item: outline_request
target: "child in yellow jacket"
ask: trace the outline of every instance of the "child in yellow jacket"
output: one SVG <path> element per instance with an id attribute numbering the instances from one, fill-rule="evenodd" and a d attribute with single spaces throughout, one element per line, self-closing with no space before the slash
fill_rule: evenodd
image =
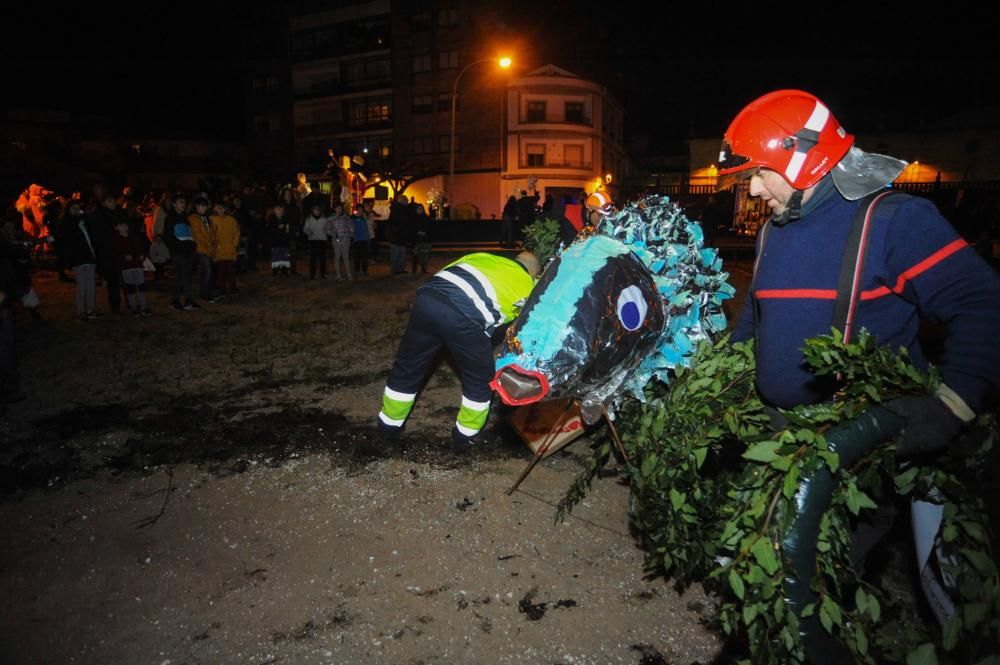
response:
<path id="1" fill-rule="evenodd" d="M 209 208 L 210 204 L 207 198 L 201 196 L 194 198 L 193 205 L 194 212 L 187 217 L 191 228 L 192 236 L 197 245 L 196 252 L 196 258 L 200 273 L 200 284 L 201 296 L 203 300 L 210 301 L 214 299 L 212 274 L 213 270 L 212 260 L 215 250 L 215 233 L 209 215 Z"/>
<path id="2" fill-rule="evenodd" d="M 237 294 L 235 267 L 240 236 L 239 224 L 230 213 L 224 201 L 217 201 L 213 207 L 214 214 L 210 217 L 215 239 L 214 251 L 213 255 L 217 288 L 220 294 Z"/>

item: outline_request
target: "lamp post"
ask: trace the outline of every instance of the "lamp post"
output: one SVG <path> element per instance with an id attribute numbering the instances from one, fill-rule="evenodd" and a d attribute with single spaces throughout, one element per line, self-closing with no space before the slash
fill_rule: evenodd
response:
<path id="1" fill-rule="evenodd" d="M 488 62 L 496 62 L 501 69 L 508 69 L 511 65 L 511 57 L 502 57 L 498 59 L 487 58 L 474 61 L 464 67 L 456 77 L 453 84 L 451 100 L 451 120 L 449 172 L 448 191 L 449 201 L 449 205 L 453 204 L 454 186 L 455 158 L 455 131 L 457 96 L 457 91 L 459 82 L 464 73 L 474 66 L 480 64 Z"/>

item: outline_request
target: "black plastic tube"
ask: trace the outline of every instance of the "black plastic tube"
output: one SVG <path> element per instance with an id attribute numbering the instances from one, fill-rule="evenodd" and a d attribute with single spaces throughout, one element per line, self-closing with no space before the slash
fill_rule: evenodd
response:
<path id="1" fill-rule="evenodd" d="M 808 657 L 816 665 L 837 665 L 854 662 L 846 647 L 821 626 L 818 610 L 805 619 L 801 618 L 802 611 L 808 604 L 816 602 L 818 595 L 809 587 L 816 574 L 816 555 L 820 522 L 830 504 L 837 482 L 824 463 L 817 468 L 803 472 L 794 499 L 794 515 L 782 543 L 788 566 L 783 586 L 784 599 L 790 610 L 800 617 L 800 636 Z M 895 436 L 904 424 L 903 419 L 880 406 L 873 406 L 856 418 L 833 427 L 825 435 L 829 450 L 839 455 L 841 468 L 849 467 L 875 446 Z"/>

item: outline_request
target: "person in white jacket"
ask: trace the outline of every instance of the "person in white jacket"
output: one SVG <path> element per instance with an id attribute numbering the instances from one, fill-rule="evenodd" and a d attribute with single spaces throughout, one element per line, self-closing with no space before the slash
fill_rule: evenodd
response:
<path id="1" fill-rule="evenodd" d="M 303 231 L 308 239 L 309 244 L 310 266 L 309 280 L 314 280 L 318 267 L 321 279 L 326 279 L 326 247 L 329 240 L 329 221 L 324 212 L 322 204 L 318 203 L 313 204 L 308 212 L 303 225 Z"/>

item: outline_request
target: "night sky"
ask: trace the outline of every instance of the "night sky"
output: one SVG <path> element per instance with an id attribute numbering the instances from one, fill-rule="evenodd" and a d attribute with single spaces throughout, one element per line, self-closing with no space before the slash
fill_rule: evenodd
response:
<path id="1" fill-rule="evenodd" d="M 679 12 L 674 3 L 619 2 L 601 9 L 582 3 L 513 1 L 508 23 L 521 71 L 551 62 L 609 86 L 626 107 L 626 136 L 648 135 L 654 149 L 676 151 L 684 138 L 720 136 L 728 120 L 745 104 L 762 93 L 782 87 L 800 87 L 823 98 L 850 132 L 928 127 L 957 112 L 1000 108 L 1000 62 L 993 20 L 984 9 L 968 9 L 906 14 L 872 6 L 825 3 L 829 9 L 781 10 L 772 3 L 701 3 Z M 97 5 L 46 16 L 38 12 L 13 18 L 0 45 L 6 105 L 44 106 L 111 115 L 116 125 L 141 134 L 197 134 L 238 140 L 243 132 L 242 53 L 256 30 L 236 3 L 207 3 L 185 9 L 185 5 L 141 5 L 117 14 L 97 13 Z"/>

